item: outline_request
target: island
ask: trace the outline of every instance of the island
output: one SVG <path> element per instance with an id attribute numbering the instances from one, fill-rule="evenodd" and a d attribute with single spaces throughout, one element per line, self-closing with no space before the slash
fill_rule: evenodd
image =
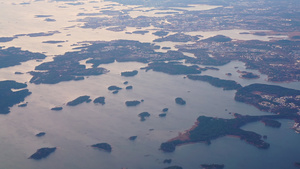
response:
<path id="1" fill-rule="evenodd" d="M 295 162 L 294 165 L 299 168 L 300 168 L 300 162 Z"/>
<path id="2" fill-rule="evenodd" d="M 119 90 L 123 89 L 117 86 L 113 85 L 111 86 L 110 87 L 109 85 L 108 90 L 113 91 Z"/>
<path id="3" fill-rule="evenodd" d="M 64 108 L 62 107 L 54 107 L 52 108 L 51 109 L 51 110 L 56 111 L 60 111 Z"/>
<path id="4" fill-rule="evenodd" d="M 112 148 L 110 144 L 106 143 L 97 143 L 99 144 L 95 144 L 90 147 L 92 147 L 96 148 L 100 150 L 103 150 L 107 152 L 111 152 L 112 150 Z"/>
<path id="5" fill-rule="evenodd" d="M 129 71 L 121 72 L 121 76 L 128 77 L 132 77 L 138 74 L 138 71 L 136 70 L 132 70 L 134 71 Z"/>
<path id="6" fill-rule="evenodd" d="M 151 34 L 162 37 L 168 35 L 169 33 L 165 31 L 157 31 Z"/>
<path id="7" fill-rule="evenodd" d="M 19 83 L 15 81 L 7 80 L 5 81 L 0 81 L 0 103 L 0 114 L 8 114 L 10 111 L 10 107 L 11 107 L 17 104 L 24 102 L 25 98 L 31 94 L 31 93 L 28 89 L 24 89 L 27 87 L 27 84 L 23 83 Z M 20 104 L 24 106 L 20 106 L 23 107 L 28 104 L 24 104 L 26 105 Z M 13 89 L 18 89 L 15 91 L 13 91 Z"/>
<path id="8" fill-rule="evenodd" d="M 185 103 L 187 102 L 180 97 L 179 97 L 175 98 L 175 100 L 176 104 L 183 105 L 187 104 Z"/>
<path id="9" fill-rule="evenodd" d="M 56 44 L 59 43 L 64 43 L 66 41 L 58 41 L 54 40 L 50 40 L 48 41 L 43 41 L 42 43 Z"/>
<path id="10" fill-rule="evenodd" d="M 131 33 L 135 34 L 139 34 L 143 35 L 147 33 L 149 33 L 149 31 L 134 31 Z"/>
<path id="11" fill-rule="evenodd" d="M 137 100 L 133 100 L 135 101 L 126 101 L 125 104 L 127 107 L 130 107 L 139 105 L 141 102 Z"/>
<path id="12" fill-rule="evenodd" d="M 159 114 L 159 117 L 166 117 L 167 114 L 166 113 L 163 113 Z"/>
<path id="13" fill-rule="evenodd" d="M 170 109 L 167 108 L 164 108 L 163 107 L 162 112 L 166 112 Z"/>
<path id="14" fill-rule="evenodd" d="M 46 133 L 45 132 L 41 132 L 35 135 L 37 137 L 41 137 L 46 135 Z"/>
<path id="15" fill-rule="evenodd" d="M 226 136 L 233 136 L 237 137 L 246 142 L 260 149 L 268 149 L 271 145 L 262 140 L 262 136 L 254 132 L 241 129 L 241 127 L 247 124 L 267 119 L 290 119 L 295 121 L 300 119 L 300 115 L 275 115 L 253 116 L 245 116 L 235 113 L 235 118 L 231 119 L 227 119 L 211 117 L 202 116 L 198 117 L 197 121 L 194 126 L 190 129 L 185 131 L 186 132 L 181 133 L 176 137 L 165 142 L 161 144 L 160 149 L 165 152 L 171 152 L 175 151 L 176 146 L 182 145 L 190 143 L 203 142 L 211 145 L 211 140 Z"/>
<path id="16" fill-rule="evenodd" d="M 82 103 L 86 102 L 87 103 L 91 101 L 90 96 L 84 95 L 86 96 L 81 96 L 67 103 L 67 106 L 76 106 Z"/>
<path id="17" fill-rule="evenodd" d="M 97 98 L 93 101 L 96 105 L 98 103 L 104 105 L 105 103 L 105 97 L 99 97 Z"/>
<path id="18" fill-rule="evenodd" d="M 201 164 L 202 169 L 222 169 L 226 166 L 224 164 Z"/>
<path id="19" fill-rule="evenodd" d="M 167 62 L 169 63 L 161 62 L 156 62 L 148 64 L 148 66 L 144 68 L 147 71 L 152 69 L 153 71 L 166 73 L 170 75 L 179 75 L 196 74 L 200 74 L 201 72 L 198 66 L 187 66 L 180 64 L 182 63 L 174 62 Z"/>
<path id="20" fill-rule="evenodd" d="M 199 38 L 196 36 L 192 36 L 181 33 L 178 33 L 171 35 L 157 39 L 156 39 L 152 42 L 162 42 L 166 41 L 177 42 L 187 42 L 191 41 L 194 42 L 198 40 Z"/>
<path id="21" fill-rule="evenodd" d="M 136 140 L 137 136 L 133 136 L 129 137 L 129 140 L 133 141 Z"/>
<path id="22" fill-rule="evenodd" d="M 147 112 L 143 112 L 138 115 L 140 117 L 140 121 L 145 121 L 147 117 L 150 117 L 150 114 Z"/>
<path id="23" fill-rule="evenodd" d="M 260 76 L 251 72 L 243 71 L 238 70 L 237 72 L 241 74 L 240 77 L 240 78 L 249 79 L 258 79 Z"/>
<path id="24" fill-rule="evenodd" d="M 129 85 L 131 86 L 127 86 L 126 89 L 127 90 L 132 90 L 133 88 L 133 86 Z"/>
<path id="25" fill-rule="evenodd" d="M 41 148 L 39 149 L 33 154 L 29 157 L 29 159 L 40 160 L 47 157 L 57 149 L 56 147 L 51 148 L 45 147 L 46 148 Z"/>
<path id="26" fill-rule="evenodd" d="M 16 72 L 13 74 L 20 75 L 25 74 L 21 72 Z"/>
<path id="27" fill-rule="evenodd" d="M 120 91 L 118 90 L 116 90 L 112 92 L 112 94 L 116 94 Z"/>
<path id="28" fill-rule="evenodd" d="M 206 75 L 187 75 L 188 79 L 195 80 L 197 80 L 207 82 L 213 86 L 216 87 L 223 88 L 223 90 L 236 90 L 242 87 L 240 84 L 232 80 L 227 80 L 221 79 L 214 77 Z"/>

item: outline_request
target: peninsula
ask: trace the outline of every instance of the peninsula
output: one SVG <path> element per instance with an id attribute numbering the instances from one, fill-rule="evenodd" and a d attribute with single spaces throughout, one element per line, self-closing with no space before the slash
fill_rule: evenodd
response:
<path id="1" fill-rule="evenodd" d="M 232 80 L 227 80 L 221 79 L 214 77 L 206 75 L 188 75 L 187 78 L 193 80 L 197 80 L 207 82 L 213 86 L 217 87 L 222 88 L 225 90 L 236 90 L 242 87 L 241 85 L 236 82 Z"/>
<path id="2" fill-rule="evenodd" d="M 25 98 L 31 94 L 31 93 L 28 89 L 24 89 L 27 87 L 27 84 L 21 83 L 16 82 L 16 81 L 7 80 L 5 81 L 0 81 L 0 94 L 1 92 L 0 99 L 0 114 L 8 114 L 10 111 L 10 107 L 11 107 L 17 104 L 24 102 Z M 17 91 L 13 91 L 13 89 L 18 89 Z"/>
<path id="3" fill-rule="evenodd" d="M 234 114 L 236 118 L 230 119 L 226 119 L 210 117 L 202 116 L 198 117 L 197 121 L 193 127 L 183 133 L 181 133 L 176 137 L 168 141 L 161 144 L 160 149 L 165 152 L 171 152 L 175 151 L 176 146 L 177 146 L 189 143 L 204 142 L 211 145 L 211 140 L 219 138 L 225 136 L 235 136 L 256 147 L 260 149 L 269 149 L 270 144 L 262 140 L 262 136 L 254 132 L 241 129 L 241 127 L 249 123 L 255 122 L 268 119 L 268 120 L 277 119 L 284 119 L 299 120 L 300 116 L 296 115 L 276 115 L 254 116 L 243 116 L 239 114 Z"/>

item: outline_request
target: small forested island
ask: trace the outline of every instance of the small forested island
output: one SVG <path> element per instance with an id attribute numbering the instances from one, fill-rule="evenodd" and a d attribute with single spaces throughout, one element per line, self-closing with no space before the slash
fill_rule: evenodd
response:
<path id="1" fill-rule="evenodd" d="M 54 111 L 59 111 L 63 109 L 63 107 L 54 107 L 52 108 L 50 109 Z"/>
<path id="2" fill-rule="evenodd" d="M 67 103 L 67 106 L 76 106 L 82 103 L 86 102 L 87 103 L 91 101 L 90 96 L 88 96 L 84 95 L 86 96 L 81 96 Z"/>
<path id="3" fill-rule="evenodd" d="M 174 62 L 167 62 L 169 63 L 161 62 L 153 62 L 155 63 L 151 63 L 145 68 L 146 70 L 147 71 L 152 69 L 153 71 L 166 73 L 172 75 L 179 75 L 196 74 L 200 74 L 201 72 L 198 68 L 200 67 L 196 66 L 187 66 L 180 64 L 182 63 Z"/>
<path id="4" fill-rule="evenodd" d="M 109 85 L 108 90 L 113 91 L 119 90 L 123 89 L 117 86 L 113 85 L 111 86 L 110 87 Z"/>
<path id="5" fill-rule="evenodd" d="M 166 142 L 161 144 L 160 149 L 165 152 L 171 152 L 175 151 L 176 146 L 177 146 L 189 143 L 204 142 L 210 144 L 212 140 L 221 137 L 229 135 L 238 137 L 242 140 L 246 141 L 246 142 L 255 146 L 260 149 L 269 149 L 270 144 L 262 140 L 262 136 L 254 132 L 241 129 L 241 127 L 249 123 L 256 122 L 261 120 L 270 119 L 285 119 L 298 120 L 300 119 L 299 115 L 276 115 L 254 116 L 243 116 L 239 114 L 234 114 L 236 118 L 230 119 L 226 119 L 210 117 L 202 116 L 198 117 L 197 121 L 193 127 L 183 133 L 181 133 L 176 137 Z"/>
<path id="6" fill-rule="evenodd" d="M 177 42 L 187 42 L 191 41 L 193 42 L 198 40 L 199 38 L 196 36 L 187 35 L 182 33 L 177 33 L 173 35 L 171 35 L 157 39 L 156 39 L 152 42 L 162 42 L 166 41 Z"/>
<path id="7" fill-rule="evenodd" d="M 5 49 L 4 50 L 1 46 L 0 48 L 0 68 L 10 67 L 11 66 L 19 65 L 22 63 L 20 62 L 25 62 L 30 60 L 43 59 L 47 57 L 43 54 L 37 53 L 33 53 L 28 51 L 24 51 L 19 48 L 12 47 Z"/>
<path id="8" fill-rule="evenodd" d="M 127 86 L 126 89 L 127 90 L 132 90 L 133 88 L 133 86 L 129 85 L 131 86 Z"/>
<path id="9" fill-rule="evenodd" d="M 253 105 L 262 111 L 273 112 L 271 113 L 282 114 L 297 114 L 300 110 L 300 90 L 291 89 L 282 87 L 281 86 L 261 84 L 253 84 L 246 86 L 237 90 L 236 94 L 235 95 L 235 100 L 241 102 L 242 102 Z"/>
<path id="10" fill-rule="evenodd" d="M 46 133 L 45 132 L 41 132 L 35 135 L 37 137 L 41 137 L 46 135 Z"/>
<path id="11" fill-rule="evenodd" d="M 166 113 L 163 113 L 159 114 L 159 117 L 166 117 L 167 114 Z"/>
<path id="12" fill-rule="evenodd" d="M 186 101 L 179 97 L 175 98 L 175 100 L 176 104 L 183 105 L 187 104 L 186 103 Z"/>
<path id="13" fill-rule="evenodd" d="M 243 71 L 238 70 L 237 72 L 241 74 L 240 77 L 240 78 L 249 79 L 256 79 L 260 77 L 260 76 L 251 72 Z"/>
<path id="14" fill-rule="evenodd" d="M 97 98 L 92 102 L 97 103 L 104 105 L 105 103 L 105 97 L 99 97 Z"/>
<path id="15" fill-rule="evenodd" d="M 138 71 L 136 70 L 132 70 L 134 71 L 129 71 L 121 72 L 121 76 L 127 77 L 131 77 L 137 75 L 138 73 Z"/>
<path id="16" fill-rule="evenodd" d="M 129 137 L 129 140 L 133 141 L 136 140 L 137 136 L 133 136 Z"/>
<path id="17" fill-rule="evenodd" d="M 40 160 L 40 159 L 48 157 L 51 153 L 55 152 L 56 148 L 56 147 L 51 148 L 45 147 L 47 148 L 43 148 L 39 149 L 33 154 L 29 157 L 29 159 Z"/>
<path id="18" fill-rule="evenodd" d="M 188 75 L 187 78 L 193 80 L 197 80 L 207 82 L 211 84 L 213 86 L 223 88 L 223 90 L 236 90 L 242 87 L 240 84 L 232 80 L 227 80 L 221 79 L 214 77 L 206 75 Z"/>
<path id="19" fill-rule="evenodd" d="M 59 41 L 51 40 L 49 41 L 44 41 L 41 43 L 46 43 L 55 44 L 60 43 L 64 43 L 66 41 Z"/>
<path id="20" fill-rule="evenodd" d="M 147 112 L 143 112 L 138 115 L 140 117 L 140 121 L 145 121 L 146 119 L 146 117 L 150 117 L 150 114 Z"/>
<path id="21" fill-rule="evenodd" d="M 20 72 L 16 72 L 13 74 L 20 75 L 25 73 Z"/>
<path id="22" fill-rule="evenodd" d="M 24 98 L 28 96 L 32 93 L 27 89 L 22 89 L 27 87 L 27 84 L 23 83 L 19 83 L 15 81 L 7 80 L 5 81 L 0 81 L 0 103 L 0 114 L 8 114 L 10 111 L 10 107 L 11 107 L 24 101 L 26 99 Z M 12 89 L 18 89 L 17 91 L 13 91 Z M 23 107 L 25 106 L 20 106 Z"/>
<path id="23" fill-rule="evenodd" d="M 165 31 L 157 31 L 153 33 L 151 33 L 157 36 L 162 36 L 160 37 L 168 35 L 169 33 Z"/>
<path id="24" fill-rule="evenodd" d="M 127 107 L 136 106 L 140 104 L 141 102 L 137 100 L 133 100 L 135 101 L 126 101 L 125 104 Z"/>
<path id="25" fill-rule="evenodd" d="M 110 144 L 106 143 L 97 143 L 99 144 L 95 144 L 90 147 L 92 147 L 96 148 L 100 150 L 103 150 L 107 152 L 111 152 L 112 150 L 112 148 Z"/>
<path id="26" fill-rule="evenodd" d="M 202 169 L 222 169 L 226 166 L 224 164 L 201 164 Z"/>
<path id="27" fill-rule="evenodd" d="M 134 31 L 131 33 L 135 34 L 139 34 L 143 35 L 147 33 L 149 33 L 149 31 Z"/>

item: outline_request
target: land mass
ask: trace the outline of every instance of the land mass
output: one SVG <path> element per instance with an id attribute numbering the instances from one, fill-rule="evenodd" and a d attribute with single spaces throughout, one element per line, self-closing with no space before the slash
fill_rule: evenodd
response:
<path id="1" fill-rule="evenodd" d="M 125 62 L 134 61 L 139 62 L 146 63 L 154 61 L 177 60 L 184 59 L 188 57 L 177 51 L 169 51 L 165 53 L 155 52 L 155 45 L 148 43 L 142 43 L 137 41 L 123 40 L 116 40 L 107 42 L 105 41 L 90 42 L 92 45 L 86 45 L 82 47 L 74 48 L 80 51 L 68 52 L 63 55 L 59 55 L 55 57 L 53 61 L 49 62 L 43 63 L 35 68 L 35 71 L 31 71 L 30 74 L 33 76 L 29 83 L 40 84 L 55 84 L 64 81 L 79 80 L 83 80 L 84 76 L 99 75 L 109 72 L 107 70 L 98 66 L 101 64 L 105 64 L 112 63 L 116 61 L 121 62 Z M 83 60 L 87 60 L 86 63 L 92 63 L 92 68 L 86 69 L 86 66 L 78 63 Z"/>
<path id="2" fill-rule="evenodd" d="M 33 154 L 28 158 L 31 159 L 38 160 L 48 157 L 51 153 L 55 152 L 56 148 L 56 147 L 51 148 L 45 147 L 47 148 L 43 148 L 39 149 Z"/>
<path id="3" fill-rule="evenodd" d="M 131 71 L 121 72 L 121 76 L 130 77 L 134 76 L 138 74 L 138 71 L 136 70 Z"/>
<path id="4" fill-rule="evenodd" d="M 133 100 L 135 101 L 126 101 L 125 104 L 127 107 L 130 107 L 139 105 L 141 102 L 137 100 Z"/>
<path id="5" fill-rule="evenodd" d="M 67 106 L 76 106 L 82 103 L 86 102 L 87 103 L 91 101 L 90 96 L 81 96 L 67 103 Z"/>
<path id="6" fill-rule="evenodd" d="M 155 63 L 151 63 L 145 68 L 146 70 L 147 71 L 152 69 L 153 71 L 166 73 L 172 75 L 179 75 L 196 74 L 200 74 L 201 72 L 198 66 L 186 66 L 181 64 L 177 62 L 167 62 L 169 63 L 161 62 L 153 62 Z"/>
<path id="7" fill-rule="evenodd" d="M 30 60 L 43 59 L 46 57 L 44 54 L 37 53 L 33 53 L 28 51 L 24 51 L 19 48 L 12 47 L 5 49 L 4 49 L 0 47 L 0 68 L 10 67 L 13 66 L 19 65 L 22 63 L 20 62 L 25 62 Z"/>
<path id="8" fill-rule="evenodd" d="M 107 143 L 97 143 L 99 144 L 95 144 L 90 147 L 92 147 L 102 150 L 106 151 L 107 152 L 111 152 L 112 150 L 111 145 Z"/>
<path id="9" fill-rule="evenodd" d="M 226 119 L 210 117 L 202 116 L 198 117 L 197 121 L 193 127 L 185 132 L 179 134 L 179 136 L 172 139 L 166 142 L 161 144 L 160 149 L 165 152 L 171 152 L 175 151 L 176 146 L 177 146 L 189 143 L 204 142 L 210 144 L 212 139 L 216 139 L 220 137 L 227 136 L 234 136 L 238 137 L 248 143 L 260 149 L 269 149 L 270 144 L 262 140 L 262 136 L 254 132 L 241 129 L 241 127 L 249 123 L 255 122 L 267 119 L 286 119 L 299 120 L 300 116 L 296 115 L 276 115 L 254 116 L 243 116 L 239 114 L 234 114 L 236 118 L 232 119 Z"/>
<path id="10" fill-rule="evenodd" d="M 236 82 L 232 80 L 227 80 L 221 79 L 214 77 L 206 75 L 188 75 L 187 77 L 192 80 L 197 80 L 207 82 L 211 84 L 213 86 L 223 88 L 225 90 L 236 90 L 242 87 L 241 85 Z"/>
<path id="11" fill-rule="evenodd" d="M 253 84 L 246 86 L 237 90 L 236 94 L 235 95 L 235 100 L 237 101 L 246 103 L 254 106 L 261 110 L 278 114 L 295 114 L 300 113 L 300 90 L 291 89 L 282 87 L 281 86 L 261 84 Z"/>
<path id="12" fill-rule="evenodd" d="M 10 111 L 10 107 L 11 107 L 24 101 L 26 97 L 30 95 L 32 93 L 27 89 L 22 89 L 27 87 L 27 84 L 15 82 L 15 81 L 8 80 L 6 81 L 0 81 L 0 114 L 8 114 Z M 18 89 L 17 91 L 13 91 L 12 89 Z"/>
<path id="13" fill-rule="evenodd" d="M 105 103 L 105 97 L 99 97 L 97 98 L 92 102 L 97 103 L 104 105 Z"/>

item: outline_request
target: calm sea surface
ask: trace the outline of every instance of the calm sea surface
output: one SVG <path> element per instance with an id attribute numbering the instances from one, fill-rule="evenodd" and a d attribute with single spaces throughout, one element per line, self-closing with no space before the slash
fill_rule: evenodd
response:
<path id="1" fill-rule="evenodd" d="M 136 62 L 116 63 L 101 65 L 111 71 L 104 75 L 87 77 L 84 81 L 63 82 L 55 85 L 35 85 L 29 83 L 31 76 L 25 72 L 32 71 L 41 62 L 29 61 L 17 66 L 0 69 L 0 80 L 15 80 L 19 82 L 28 82 L 28 88 L 33 93 L 24 101 L 29 103 L 26 108 L 13 107 L 10 114 L 0 116 L 0 169 L 38 169 L 42 168 L 53 169 L 119 169 L 125 167 L 129 169 L 144 169 L 163 168 L 169 166 L 163 163 L 163 159 L 173 159 L 172 165 L 179 165 L 186 169 L 200 168 L 200 164 L 207 163 L 225 164 L 227 169 L 273 169 L 294 168 L 293 163 L 299 161 L 300 143 L 300 135 L 291 130 L 294 121 L 281 120 L 282 127 L 278 129 L 266 127 L 260 122 L 247 124 L 243 129 L 256 132 L 268 136 L 267 142 L 271 144 L 270 150 L 261 150 L 236 138 L 230 137 L 225 137 L 213 140 L 211 146 L 202 143 L 179 146 L 174 153 L 164 153 L 159 150 L 159 145 L 191 127 L 200 115 L 224 118 L 234 118 L 229 112 L 251 115 L 265 115 L 270 113 L 262 112 L 252 106 L 234 101 L 235 91 L 223 91 L 204 82 L 189 80 L 180 75 L 171 75 L 150 71 L 146 72 L 140 68 L 148 65 Z M 43 62 L 51 61 L 54 55 L 73 50 L 71 45 L 81 41 L 127 39 L 145 42 L 152 42 L 156 37 L 152 35 L 153 27 L 145 28 L 151 32 L 144 35 L 130 35 L 123 32 L 113 32 L 102 29 L 84 29 L 80 28 L 81 23 L 74 21 L 80 17 L 76 14 L 83 11 L 90 12 L 98 11 L 96 7 L 104 8 L 112 4 L 103 2 L 95 4 L 85 1 L 85 6 L 74 6 L 66 5 L 62 2 L 44 1 L 33 1 L 27 5 L 20 5 L 22 1 L 14 0 L 14 3 L 0 0 L 1 16 L 8 16 L 0 19 L 0 37 L 7 37 L 22 33 L 33 33 L 59 30 L 61 33 L 48 37 L 38 37 L 32 38 L 25 36 L 6 43 L 0 44 L 5 47 L 16 46 L 35 52 L 46 52 L 47 57 Z M 226 65 L 218 67 L 219 71 L 209 70 L 201 73 L 225 79 L 235 80 L 244 86 L 254 83 L 260 83 L 273 84 L 266 81 L 267 76 L 263 75 L 258 79 L 253 80 L 241 79 L 236 70 L 246 70 L 242 62 L 234 61 Z M 253 39 L 268 40 L 268 37 L 261 37 L 253 35 L 244 35 L 238 36 L 237 32 L 243 32 L 247 30 L 229 30 L 217 32 L 192 32 L 193 36 L 203 34 L 204 38 L 220 34 L 245 40 Z M 83 95 L 89 95 L 93 99 L 103 95 L 106 99 L 106 104 L 102 106 L 92 103 L 84 103 L 75 107 L 67 107 L 65 103 Z M 43 147 L 57 147 L 58 149 L 46 159 L 38 161 L 26 159 L 38 149 Z M 112 145 L 112 152 L 108 153 L 90 148 L 91 144 L 106 142 Z M 34 18 L 39 14 L 45 14 L 52 15 L 57 21 L 53 23 L 44 22 L 42 18 Z M 134 77 L 121 77 L 120 72 L 130 70 L 139 70 L 139 74 Z M 141 100 L 145 101 L 136 107 L 125 107 L 125 100 Z M 66 40 L 62 48 L 52 44 L 40 43 L 46 40 Z M 300 90 L 300 83 L 275 83 L 282 86 Z M 106 89 L 111 85 L 116 85 L 123 88 L 118 94 L 113 94 Z M 137 8 L 130 14 L 135 15 L 140 14 L 140 8 L 132 7 L 116 6 L 110 6 L 116 9 Z M 185 106 L 176 105 L 174 99 L 180 96 L 188 102 Z M 143 122 L 139 119 L 138 114 L 145 111 L 152 115 Z M 165 118 L 158 117 L 163 108 L 170 108 Z M 164 42 L 157 45 L 175 48 L 176 43 Z M 56 106 L 62 106 L 63 110 L 58 112 L 49 110 Z M 133 90 L 125 90 L 125 81 L 133 86 Z M 38 138 L 34 135 L 42 131 L 47 133 L 44 137 Z M 191 9 L 212 9 L 208 6 L 195 6 Z M 135 141 L 128 141 L 129 136 L 138 136 Z M 16 70 L 25 73 L 23 75 L 15 75 Z M 126 31 L 134 31 L 137 29 L 128 27 Z M 230 78 L 225 73 L 233 73 Z M 258 74 L 256 70 L 247 70 Z M 74 25 L 74 28 L 64 28 Z"/>

